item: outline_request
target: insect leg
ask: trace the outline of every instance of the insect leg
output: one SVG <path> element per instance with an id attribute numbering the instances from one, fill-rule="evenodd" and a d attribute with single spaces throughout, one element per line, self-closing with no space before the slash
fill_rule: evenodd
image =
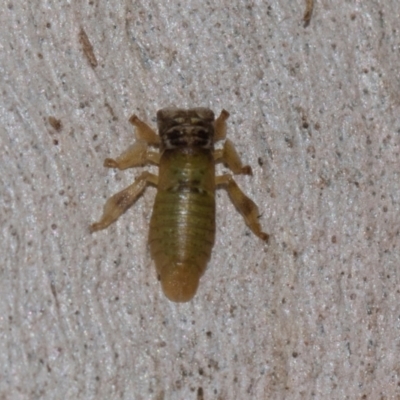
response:
<path id="1" fill-rule="evenodd" d="M 121 155 L 115 159 L 107 158 L 104 162 L 104 166 L 110 168 L 117 168 L 121 170 L 145 164 L 145 163 L 150 162 L 155 164 L 159 164 L 160 154 L 154 151 L 148 150 L 148 145 L 154 145 L 156 146 L 160 144 L 160 138 L 152 128 L 142 121 L 135 115 L 132 115 L 129 120 L 130 123 L 136 127 L 136 134 L 138 141 Z"/>
<path id="2" fill-rule="evenodd" d="M 263 240 L 268 241 L 269 235 L 261 230 L 261 227 L 258 221 L 259 212 L 257 206 L 250 198 L 245 195 L 234 180 L 231 174 L 225 174 L 220 176 L 216 177 L 216 185 L 224 187 L 227 191 L 233 204 L 242 215 L 247 225 L 252 231 L 252 232 Z"/>
<path id="3" fill-rule="evenodd" d="M 252 170 L 249 165 L 243 166 L 243 165 L 233 143 L 228 139 L 227 139 L 222 150 L 216 150 L 214 153 L 214 159 L 217 161 L 222 161 L 231 169 L 234 174 L 241 174 L 252 175 Z"/>
<path id="4" fill-rule="evenodd" d="M 111 197 L 107 201 L 104 207 L 103 214 L 99 222 L 95 223 L 90 226 L 90 231 L 92 232 L 104 229 L 114 222 L 129 208 L 130 208 L 137 199 L 143 192 L 147 185 L 150 184 L 157 186 L 159 177 L 146 171 L 136 178 L 134 183 Z"/>
<path id="5" fill-rule="evenodd" d="M 151 162 L 157 164 L 159 163 L 160 156 L 158 152 L 148 150 L 148 146 L 146 142 L 139 140 L 127 150 L 118 157 L 116 159 L 106 158 L 104 162 L 104 166 L 110 168 L 117 168 L 122 170 L 136 166 L 142 165 L 146 163 Z"/>
<path id="6" fill-rule="evenodd" d="M 136 127 L 136 134 L 138 138 L 138 139 L 143 140 L 149 144 L 152 145 L 159 145 L 160 143 L 160 138 L 152 128 L 144 122 L 139 119 L 136 115 L 132 115 L 129 120 L 130 123 Z"/>
<path id="7" fill-rule="evenodd" d="M 220 114 L 218 118 L 215 120 L 214 124 L 215 134 L 214 138 L 215 142 L 216 142 L 225 138 L 226 136 L 226 132 L 227 128 L 226 125 L 226 121 L 230 115 L 227 111 L 223 109 Z"/>

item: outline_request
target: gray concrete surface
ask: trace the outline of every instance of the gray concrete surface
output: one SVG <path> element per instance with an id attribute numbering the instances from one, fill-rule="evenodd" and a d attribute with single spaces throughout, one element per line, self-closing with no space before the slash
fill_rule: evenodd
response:
<path id="1" fill-rule="evenodd" d="M 1 8 L 0 191 L 1 217 L 0 342 L 0 399 L 400 399 L 399 189 L 400 99 L 400 4 L 397 0 L 317 1 L 310 25 L 304 29 L 302 18 L 306 1 L 147 1 L 103 2 L 6 1 Z M 127 118 L 133 113 L 154 124 L 157 109 L 172 105 L 183 107 L 208 106 L 218 113 L 223 107 L 230 111 L 229 132 L 245 162 L 253 166 L 254 177 L 237 177 L 238 184 L 260 205 L 262 226 L 272 235 L 268 247 L 250 233 L 223 191 L 217 195 L 217 238 L 211 262 L 193 302 L 176 305 L 163 298 L 146 242 L 155 189 L 151 189 L 109 230 L 90 235 L 87 226 L 99 217 L 106 198 L 129 184 L 142 169 L 118 172 L 102 168 L 103 158 L 120 154 L 135 139 Z M 93 67 L 83 52 L 78 32 L 83 28 L 92 44 L 98 67 Z M 51 116 L 61 121 L 61 127 L 48 123 Z"/>

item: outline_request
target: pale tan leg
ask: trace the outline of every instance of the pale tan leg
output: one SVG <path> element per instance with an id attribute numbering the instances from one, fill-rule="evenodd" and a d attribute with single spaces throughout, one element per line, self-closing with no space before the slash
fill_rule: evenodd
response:
<path id="1" fill-rule="evenodd" d="M 148 145 L 160 145 L 160 138 L 152 128 L 142 121 L 135 115 L 132 115 L 129 120 L 130 123 L 136 127 L 136 134 L 138 141 L 121 155 L 115 159 L 107 158 L 104 162 L 104 166 L 110 168 L 117 168 L 121 170 L 145 164 L 145 163 L 150 162 L 157 164 L 159 163 L 160 157 L 159 153 L 154 151 L 148 150 Z"/>
<path id="2" fill-rule="evenodd" d="M 148 162 L 151 162 L 157 164 L 159 163 L 160 156 L 158 152 L 148 150 L 148 146 L 146 142 L 142 141 L 138 141 L 118 157 L 116 159 L 106 158 L 103 165 L 109 168 L 117 168 L 122 170 L 136 166 L 142 165 Z"/>
<path id="3" fill-rule="evenodd" d="M 104 229 L 117 220 L 127 209 L 131 207 L 136 200 L 141 195 L 148 184 L 158 185 L 158 177 L 146 171 L 136 178 L 134 183 L 115 195 L 108 199 L 104 207 L 103 214 L 99 222 L 95 223 L 90 226 L 90 231 L 93 232 Z"/>
<path id="4" fill-rule="evenodd" d="M 243 165 L 233 143 L 228 139 L 227 139 L 222 150 L 215 150 L 214 155 L 214 159 L 217 161 L 222 161 L 231 169 L 234 174 L 241 174 L 252 175 L 252 170 L 249 165 L 243 166 Z"/>
<path id="5" fill-rule="evenodd" d="M 159 145 L 160 143 L 160 138 L 154 130 L 148 125 L 144 122 L 139 119 L 136 115 L 132 115 L 129 120 L 130 123 L 136 127 L 136 134 L 138 138 L 139 139 L 143 140 L 149 144 L 154 145 Z"/>
<path id="6" fill-rule="evenodd" d="M 216 142 L 225 138 L 226 136 L 226 131 L 227 129 L 226 124 L 226 120 L 227 120 L 229 116 L 229 112 L 223 109 L 220 114 L 218 118 L 216 119 L 214 124 L 215 134 L 215 142 Z"/>
<path id="7" fill-rule="evenodd" d="M 233 204 L 242 215 L 247 225 L 251 230 L 252 232 L 263 240 L 268 241 L 269 235 L 261 230 L 261 227 L 258 221 L 259 212 L 256 204 L 242 192 L 230 174 L 224 174 L 224 175 L 216 177 L 216 185 L 223 186 L 227 191 Z"/>

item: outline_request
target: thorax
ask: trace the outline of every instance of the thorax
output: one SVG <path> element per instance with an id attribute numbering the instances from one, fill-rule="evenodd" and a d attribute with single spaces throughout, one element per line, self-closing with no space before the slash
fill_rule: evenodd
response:
<path id="1" fill-rule="evenodd" d="M 174 149 L 168 149 L 164 150 L 161 156 L 159 167 L 159 177 L 158 190 L 165 191 L 176 191 L 195 188 L 211 192 L 215 192 L 215 164 L 212 150 L 199 148 L 176 148 Z"/>

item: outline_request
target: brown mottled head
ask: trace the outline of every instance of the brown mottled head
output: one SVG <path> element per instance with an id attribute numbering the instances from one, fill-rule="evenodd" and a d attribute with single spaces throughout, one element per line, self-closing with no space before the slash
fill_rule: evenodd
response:
<path id="1" fill-rule="evenodd" d="M 215 117 L 213 111 L 207 108 L 180 109 L 178 108 L 165 108 L 157 111 L 157 122 L 162 144 L 160 149 L 191 148 L 198 148 L 213 149 L 214 141 L 214 121 Z"/>

